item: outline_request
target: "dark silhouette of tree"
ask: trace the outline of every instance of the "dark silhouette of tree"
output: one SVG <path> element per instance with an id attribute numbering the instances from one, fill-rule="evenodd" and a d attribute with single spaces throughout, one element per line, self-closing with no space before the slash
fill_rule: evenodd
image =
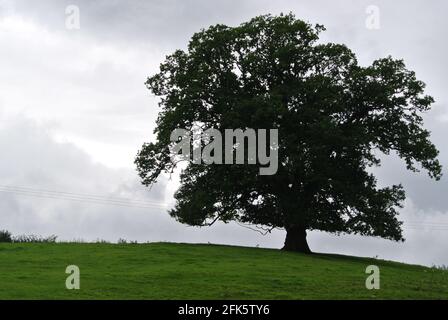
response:
<path id="1" fill-rule="evenodd" d="M 193 35 L 186 51 L 178 50 L 167 57 L 160 67 L 160 72 L 148 79 L 145 85 L 156 95 L 161 97 L 161 109 L 155 131 L 157 138 L 155 143 L 144 144 L 135 160 L 143 185 L 152 185 L 162 172 L 170 172 L 177 164 L 171 161 L 169 149 L 171 131 L 177 127 L 192 130 L 194 126 L 223 130 L 227 128 L 277 128 L 279 139 L 279 168 L 275 175 L 260 175 L 256 165 L 189 164 L 181 174 L 181 186 L 175 195 L 177 202 L 170 215 L 183 223 L 198 226 L 208 226 L 219 220 L 226 222 L 234 221 L 261 226 L 268 231 L 274 228 L 284 228 L 287 232 L 284 250 L 310 252 L 306 239 L 306 230 L 319 230 L 335 233 L 351 233 L 385 238 L 397 241 L 403 240 L 397 208 L 401 207 L 406 194 L 400 184 L 378 189 L 375 176 L 368 172 L 369 167 L 380 165 L 379 154 L 395 153 L 404 160 L 408 169 L 418 171 L 420 167 L 426 169 L 431 178 L 441 179 L 441 166 L 437 159 L 438 151 L 429 140 L 429 132 L 423 128 L 422 113 L 429 110 L 434 98 L 424 95 L 424 83 L 416 79 L 414 72 L 407 70 L 402 60 L 395 60 L 389 57 L 374 61 L 372 65 L 365 67 L 358 65 L 355 54 L 344 45 L 329 43 L 318 43 L 318 35 L 325 28 L 319 25 L 313 26 L 295 18 L 293 14 L 275 16 L 267 15 L 257 17 L 237 27 L 218 25 L 212 26 Z"/>

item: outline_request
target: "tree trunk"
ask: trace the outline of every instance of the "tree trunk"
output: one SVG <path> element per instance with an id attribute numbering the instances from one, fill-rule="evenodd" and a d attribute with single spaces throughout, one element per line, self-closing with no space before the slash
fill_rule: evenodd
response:
<path id="1" fill-rule="evenodd" d="M 284 246 L 281 250 L 299 252 L 308 254 L 312 253 L 308 245 L 306 238 L 306 228 L 297 225 L 293 225 L 286 228 L 287 233 L 285 241 Z"/>

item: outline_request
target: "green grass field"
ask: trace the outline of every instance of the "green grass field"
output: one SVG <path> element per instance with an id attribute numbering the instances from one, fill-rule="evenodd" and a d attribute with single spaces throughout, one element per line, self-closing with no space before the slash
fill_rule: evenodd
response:
<path id="1" fill-rule="evenodd" d="M 322 254 L 305 255 L 268 249 L 207 245 L 156 243 L 150 244 L 95 244 L 57 243 L 53 244 L 0 244 L 0 299 L 413 299 L 448 299 L 448 272 L 424 267 L 372 259 Z M 372 264 L 379 266 L 381 274 L 381 290 L 369 290 L 365 289 L 366 267 Z M 79 266 L 81 275 L 81 290 L 69 290 L 65 289 L 66 267 L 73 264 Z"/>

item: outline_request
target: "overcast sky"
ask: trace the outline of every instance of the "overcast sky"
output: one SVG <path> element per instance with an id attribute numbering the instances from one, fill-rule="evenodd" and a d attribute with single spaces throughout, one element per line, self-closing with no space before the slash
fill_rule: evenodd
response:
<path id="1" fill-rule="evenodd" d="M 58 235 L 61 240 L 79 239 L 115 241 L 119 238 L 142 241 L 206 242 L 280 248 L 286 234 L 279 230 L 265 237 L 235 224 L 221 225 L 200 229 L 181 225 L 170 218 L 163 206 L 170 206 L 173 201 L 172 194 L 177 184 L 176 178 L 164 179 L 150 190 L 141 187 L 132 161 L 143 141 L 151 141 L 157 113 L 157 98 L 152 96 L 143 84 L 147 77 L 155 72 L 166 55 L 179 48 L 183 49 L 194 32 L 217 23 L 236 25 L 260 14 L 294 12 L 297 17 L 310 22 L 324 24 L 327 29 L 321 40 L 347 44 L 357 55 L 361 64 L 370 64 L 374 59 L 388 55 L 404 59 L 408 67 L 416 71 L 418 78 L 426 82 L 428 91 L 436 100 L 433 110 L 425 115 L 426 125 L 432 132 L 432 140 L 439 147 L 441 163 L 448 169 L 448 95 L 446 85 L 448 47 L 446 38 L 448 4 L 445 0 L 381 1 L 298 1 L 230 0 L 150 1 L 0 0 L 0 229 L 7 229 L 16 234 Z M 310 232 L 308 240 L 313 251 L 367 256 L 430 265 L 448 263 L 448 175 L 439 182 L 431 181 L 425 173 L 413 174 L 407 172 L 401 159 L 391 158 L 377 172 L 381 185 L 404 183 L 408 197 L 401 217 L 405 222 L 405 243 L 396 243 L 379 239 L 344 235 L 334 236 L 319 232 Z M 68 5 L 78 6 L 80 15 L 80 29 L 67 28 L 66 21 L 73 11 L 65 12 Z M 373 4 L 379 11 L 379 29 L 368 28 Z M 121 200 L 120 204 L 93 200 L 92 195 Z M 125 199 L 133 199 L 132 206 L 124 206 Z"/>

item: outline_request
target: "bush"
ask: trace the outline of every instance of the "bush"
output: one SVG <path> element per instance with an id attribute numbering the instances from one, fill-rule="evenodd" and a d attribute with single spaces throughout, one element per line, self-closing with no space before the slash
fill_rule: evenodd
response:
<path id="1" fill-rule="evenodd" d="M 129 241 L 123 238 L 118 238 L 120 239 L 116 242 L 119 244 L 138 244 L 138 241 L 134 240 L 136 241 L 129 240 L 131 241 Z"/>
<path id="2" fill-rule="evenodd" d="M 6 230 L 0 230 L 0 243 L 8 243 L 12 242 L 12 236 L 10 232 Z"/>
<path id="3" fill-rule="evenodd" d="M 99 238 L 95 240 L 94 243 L 99 244 L 109 244 L 110 242 L 106 240 L 102 239 L 99 239 Z"/>
<path id="4" fill-rule="evenodd" d="M 433 265 L 432 268 L 437 270 L 448 271 L 448 265 L 441 264 L 443 265 Z"/>
<path id="5" fill-rule="evenodd" d="M 44 237 L 36 235 L 20 235 L 12 238 L 12 242 L 19 243 L 55 243 L 56 241 L 57 236 L 53 235 L 48 237 Z"/>

